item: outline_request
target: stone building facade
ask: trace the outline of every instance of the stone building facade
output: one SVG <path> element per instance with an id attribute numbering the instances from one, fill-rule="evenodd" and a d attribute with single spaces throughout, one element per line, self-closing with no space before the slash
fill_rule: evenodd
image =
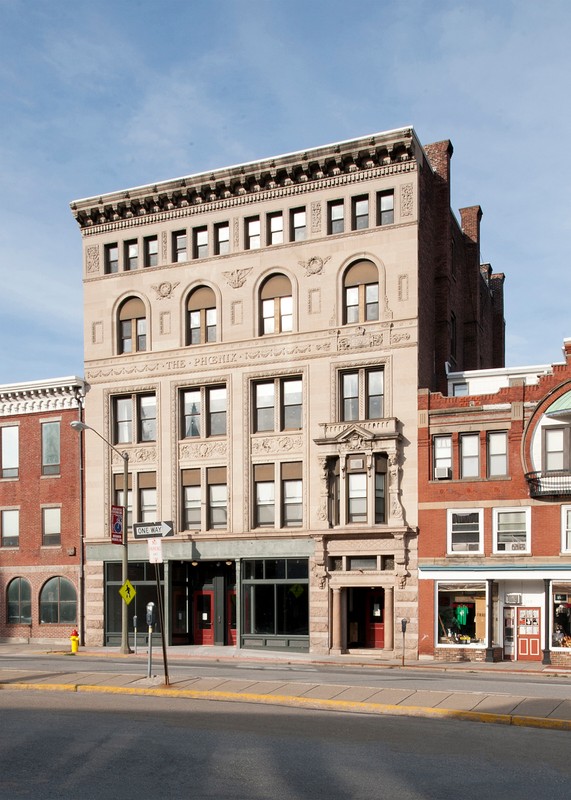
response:
<path id="1" fill-rule="evenodd" d="M 0 386 L 0 639 L 11 641 L 68 641 L 72 630 L 80 626 L 82 603 L 82 579 L 83 571 L 80 453 L 80 443 L 68 424 L 80 415 L 85 384 L 78 377 L 67 378 Z"/>
<path id="2" fill-rule="evenodd" d="M 419 589 L 420 655 L 443 660 L 536 661 L 571 666 L 571 340 L 564 340 L 564 363 L 544 366 L 450 373 L 448 397 L 422 389 L 419 396 Z"/>
<path id="3" fill-rule="evenodd" d="M 417 386 L 439 389 L 446 384 L 446 370 L 503 366 L 503 277 L 479 265 L 480 207 L 461 210 L 462 228 L 450 210 L 450 142 L 422 147 L 413 129 L 406 128 L 82 200 L 71 204 L 82 235 L 84 251 L 86 422 L 129 457 L 128 522 L 173 521 L 174 535 L 164 540 L 161 576 L 165 600 L 165 632 L 168 643 L 222 644 L 334 653 L 374 649 L 389 659 L 401 648 L 400 619 L 407 618 L 409 656 L 417 653 Z M 93 644 L 118 642 L 120 576 L 117 552 L 110 540 L 109 507 L 125 501 L 122 458 L 103 442 L 86 431 L 87 638 Z M 138 592 L 129 614 L 141 617 L 155 590 L 145 542 L 130 536 L 131 581 Z"/>

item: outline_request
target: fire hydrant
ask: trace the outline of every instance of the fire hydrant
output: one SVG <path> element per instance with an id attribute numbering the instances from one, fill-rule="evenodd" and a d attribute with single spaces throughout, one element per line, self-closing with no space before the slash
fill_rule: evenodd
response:
<path id="1" fill-rule="evenodd" d="M 79 637 L 78 633 L 75 628 L 70 635 L 71 647 L 71 653 L 75 655 L 78 651 L 79 643 Z"/>

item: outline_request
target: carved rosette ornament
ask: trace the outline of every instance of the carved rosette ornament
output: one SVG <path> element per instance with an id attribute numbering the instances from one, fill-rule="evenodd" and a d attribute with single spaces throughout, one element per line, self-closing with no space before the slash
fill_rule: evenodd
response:
<path id="1" fill-rule="evenodd" d="M 317 274 L 321 274 L 326 263 L 330 260 L 331 256 L 328 256 L 324 259 L 318 256 L 314 256 L 305 261 L 299 261 L 298 263 L 305 271 L 306 276 Z"/>
<path id="2" fill-rule="evenodd" d="M 180 445 L 180 461 L 187 461 L 195 459 L 204 459 L 212 457 L 223 457 L 227 455 L 227 442 L 200 442 L 200 443 Z"/>
<path id="3" fill-rule="evenodd" d="M 157 285 L 153 285 L 152 287 L 156 294 L 158 299 L 170 299 L 174 290 L 179 284 L 179 282 L 172 283 L 165 281 Z"/>
<path id="4" fill-rule="evenodd" d="M 95 245 L 91 245 L 86 248 L 86 270 L 88 274 L 98 273 L 100 270 L 99 247 Z"/>

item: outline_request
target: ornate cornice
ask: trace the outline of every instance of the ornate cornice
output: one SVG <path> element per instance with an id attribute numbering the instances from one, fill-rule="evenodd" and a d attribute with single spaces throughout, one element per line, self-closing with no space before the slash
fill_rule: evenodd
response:
<path id="1" fill-rule="evenodd" d="M 74 377 L 34 383 L 26 383 L 0 386 L 0 417 L 51 411 L 58 411 L 78 408 L 78 397 L 83 397 L 86 390 L 86 384 L 79 378 Z"/>
<path id="2" fill-rule="evenodd" d="M 72 202 L 71 209 L 84 235 L 174 219 L 208 211 L 217 211 L 240 205 L 304 193 L 415 170 L 420 146 L 412 129 L 406 128 L 364 138 L 279 157 L 185 177 L 156 184 Z"/>

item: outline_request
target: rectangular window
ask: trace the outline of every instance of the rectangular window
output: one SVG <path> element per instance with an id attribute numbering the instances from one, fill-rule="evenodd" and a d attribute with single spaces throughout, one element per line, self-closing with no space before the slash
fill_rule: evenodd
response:
<path id="1" fill-rule="evenodd" d="M 543 463 L 545 472 L 556 471 L 567 471 L 570 467 L 570 461 L 569 454 L 570 450 L 569 439 L 569 428 L 557 427 L 545 427 L 543 430 Z"/>
<path id="2" fill-rule="evenodd" d="M 372 369 L 363 368 L 355 371 L 341 373 L 341 415 L 342 421 L 352 421 L 360 419 L 381 419 L 384 414 L 384 369 L 370 368 Z"/>
<path id="3" fill-rule="evenodd" d="M 254 385 L 254 405 L 255 411 L 254 428 L 255 432 L 279 430 L 299 430 L 302 426 L 302 378 L 283 378 L 270 381 L 259 382 Z M 276 420 L 276 410 L 280 411 Z"/>
<path id="4" fill-rule="evenodd" d="M 124 249 L 125 270 L 130 271 L 134 270 L 138 268 L 138 242 L 135 240 L 125 242 Z"/>
<path id="5" fill-rule="evenodd" d="M 154 393 L 113 398 L 113 416 L 114 444 L 124 444 L 136 442 L 147 442 L 156 441 L 156 397 Z M 136 414 L 136 425 L 133 425 L 134 409 Z"/>
<path id="6" fill-rule="evenodd" d="M 433 477 L 437 480 L 448 479 L 452 477 L 452 435 L 440 435 L 433 438 L 433 465 L 434 473 Z"/>
<path id="7" fill-rule="evenodd" d="M 8 478 L 17 478 L 19 474 L 19 426 L 5 426 L 0 428 L 0 477 L 5 479 Z"/>
<path id="8" fill-rule="evenodd" d="M 344 203 L 342 199 L 338 201 L 333 201 L 328 203 L 328 234 L 338 234 L 344 232 Z"/>
<path id="9" fill-rule="evenodd" d="M 183 505 L 183 530 L 199 530 L 202 528 L 201 517 L 201 496 L 200 473 L 200 469 L 191 469 L 182 471 Z"/>
<path id="10" fill-rule="evenodd" d="M 394 194 L 392 190 L 390 191 L 380 192 L 377 196 L 377 224 L 380 225 L 394 224 Z"/>
<path id="11" fill-rule="evenodd" d="M 254 521 L 254 527 L 274 527 L 275 523 L 275 489 L 274 466 L 273 464 L 254 465 L 255 518 Z"/>
<path id="12" fill-rule="evenodd" d="M 114 494 L 115 500 L 115 504 L 126 508 L 127 524 L 127 528 L 131 530 L 133 520 L 132 497 L 132 475 L 128 474 L 128 485 L 127 494 L 126 498 L 123 489 L 124 482 L 123 479 L 123 474 L 116 474 L 114 477 L 114 484 L 115 490 Z"/>
<path id="13" fill-rule="evenodd" d="M 158 265 L 158 239 L 155 235 L 144 239 L 144 267 L 154 267 Z"/>
<path id="14" fill-rule="evenodd" d="M 230 252 L 230 227 L 228 223 L 219 223 L 214 227 L 215 235 L 215 255 L 223 255 Z"/>
<path id="15" fill-rule="evenodd" d="M 172 240 L 173 262 L 184 262 L 188 260 L 187 237 L 186 231 L 178 231 L 173 233 Z"/>
<path id="16" fill-rule="evenodd" d="M 0 511 L 0 545 L 3 547 L 19 547 L 19 509 L 4 509 Z"/>
<path id="17" fill-rule="evenodd" d="M 146 318 L 142 317 L 136 319 L 136 344 L 137 352 L 142 352 L 146 350 Z"/>
<path id="18" fill-rule="evenodd" d="M 300 209 L 295 209 L 290 212 L 290 241 L 298 241 L 305 240 L 307 235 L 306 220 L 306 213 L 305 208 L 298 208 Z"/>
<path id="19" fill-rule="evenodd" d="M 367 473 L 348 473 L 347 477 L 348 497 L 347 522 L 351 523 L 367 523 Z"/>
<path id="20" fill-rule="evenodd" d="M 562 539 L 562 552 L 571 552 L 571 506 L 567 505 L 568 506 L 562 506 L 561 511 Z"/>
<path id="21" fill-rule="evenodd" d="M 42 509 L 42 546 L 59 546 L 61 543 L 61 508 L 57 507 L 48 507 Z"/>
<path id="22" fill-rule="evenodd" d="M 228 524 L 227 518 L 228 506 L 228 498 L 227 475 L 225 467 L 216 467 L 207 469 L 207 487 L 208 491 L 207 504 L 208 519 L 207 520 L 207 530 L 226 529 Z"/>
<path id="23" fill-rule="evenodd" d="M 479 434 L 462 434 L 460 437 L 460 451 L 461 477 L 464 479 L 479 477 L 479 453 L 480 443 Z"/>
<path id="24" fill-rule="evenodd" d="M 530 552 L 530 531 L 531 509 L 527 508 L 509 508 L 493 509 L 494 537 L 494 553 Z"/>
<path id="25" fill-rule="evenodd" d="M 193 229 L 193 258 L 206 258 L 208 255 L 208 233 L 207 226 Z"/>
<path id="26" fill-rule="evenodd" d="M 482 509 L 468 509 L 456 510 L 448 509 L 448 552 L 451 553 L 462 552 L 460 553 L 470 552 L 479 553 L 483 552 L 483 513 Z"/>
<path id="27" fill-rule="evenodd" d="M 267 221 L 267 241 L 268 245 L 281 244 L 284 240 L 284 233 L 283 214 L 280 212 L 276 213 L 268 214 Z"/>
<path id="28" fill-rule="evenodd" d="M 487 444 L 488 448 L 487 452 L 488 460 L 488 477 L 506 476 L 508 473 L 507 432 L 489 432 L 487 436 Z"/>
<path id="29" fill-rule="evenodd" d="M 302 462 L 281 463 L 282 527 L 302 527 Z"/>
<path id="30" fill-rule="evenodd" d="M 182 438 L 225 436 L 227 431 L 227 390 L 225 386 L 214 386 L 210 387 L 199 387 L 182 391 L 181 395 L 182 411 Z"/>
<path id="31" fill-rule="evenodd" d="M 42 475 L 54 475 L 60 473 L 60 421 L 42 423 L 41 427 L 42 435 Z"/>
<path id="32" fill-rule="evenodd" d="M 457 383 L 453 383 L 452 388 L 452 396 L 456 397 L 465 396 L 469 395 L 469 387 L 468 383 L 464 382 Z"/>
<path id="33" fill-rule="evenodd" d="M 117 273 L 119 270 L 119 249 L 117 243 L 109 244 L 104 246 L 104 266 L 106 274 Z"/>
<path id="34" fill-rule="evenodd" d="M 364 196 L 360 197 L 352 198 L 352 224 L 353 230 L 356 230 L 368 228 L 369 224 L 369 203 L 368 196 Z"/>
<path id="35" fill-rule="evenodd" d="M 386 457 L 377 456 L 375 460 L 375 524 L 382 524 L 386 523 L 386 483 L 387 461 Z"/>
<path id="36" fill-rule="evenodd" d="M 252 249 L 259 249 L 261 245 L 261 234 L 260 221 L 259 217 L 252 217 L 245 220 L 245 249 L 251 250 Z"/>
<path id="37" fill-rule="evenodd" d="M 138 395 L 138 418 L 139 426 L 138 441 L 143 442 L 156 441 L 156 398 L 154 394 L 148 395 Z"/>
<path id="38" fill-rule="evenodd" d="M 137 475 L 138 487 L 138 518 L 140 523 L 150 523 L 158 520 L 157 506 L 156 473 L 150 472 L 148 473 L 140 473 Z"/>

